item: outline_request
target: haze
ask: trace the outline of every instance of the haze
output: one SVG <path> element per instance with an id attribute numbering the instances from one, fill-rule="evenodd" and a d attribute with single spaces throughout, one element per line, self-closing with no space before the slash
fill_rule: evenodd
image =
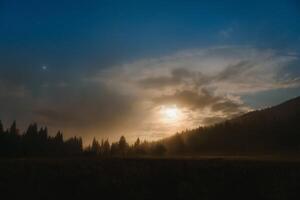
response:
<path id="1" fill-rule="evenodd" d="M 300 95 L 300 70 L 299 66 L 300 36 L 300 4 L 295 0 L 265 2 L 257 1 L 224 1 L 216 3 L 200 1 L 87 1 L 39 1 L 1 0 L 0 5 L 0 118 L 7 126 L 16 119 L 20 128 L 32 122 L 48 126 L 51 133 L 55 134 L 57 130 L 62 130 L 66 136 L 81 136 L 88 144 L 93 137 L 115 140 L 124 134 L 130 142 L 138 137 L 149 140 L 157 140 L 183 130 L 212 124 L 252 110 L 274 105 Z"/>

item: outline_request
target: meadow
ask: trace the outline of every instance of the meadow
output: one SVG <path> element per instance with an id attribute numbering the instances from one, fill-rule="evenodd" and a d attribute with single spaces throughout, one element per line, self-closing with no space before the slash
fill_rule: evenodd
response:
<path id="1" fill-rule="evenodd" d="M 0 189 L 1 195 L 10 199 L 29 197 L 33 199 L 87 199 L 91 198 L 102 199 L 219 199 L 227 197 L 231 199 L 297 199 L 299 195 L 300 161 L 294 161 L 264 160 L 248 159 L 218 158 L 146 158 L 84 158 L 55 158 L 4 159 L 0 160 Z"/>

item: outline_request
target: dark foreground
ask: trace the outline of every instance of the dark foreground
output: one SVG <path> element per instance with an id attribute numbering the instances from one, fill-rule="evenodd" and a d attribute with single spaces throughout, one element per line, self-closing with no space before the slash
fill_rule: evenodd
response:
<path id="1" fill-rule="evenodd" d="M 0 185 L 1 199 L 11 199 L 28 197 L 37 199 L 87 199 L 91 198 L 96 199 L 206 199 L 223 199 L 228 196 L 231 199 L 299 199 L 300 195 L 300 162 L 282 161 L 226 160 L 228 159 L 97 159 L 76 158 L 72 159 L 14 159 L 12 160 L 4 159 L 0 161 Z"/>

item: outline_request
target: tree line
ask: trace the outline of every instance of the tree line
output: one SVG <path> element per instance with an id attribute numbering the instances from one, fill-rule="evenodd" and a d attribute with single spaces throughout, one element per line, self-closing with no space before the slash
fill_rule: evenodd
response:
<path id="1" fill-rule="evenodd" d="M 62 132 L 59 131 L 55 136 L 49 136 L 47 127 L 38 128 L 37 124 L 31 124 L 26 131 L 21 134 L 14 121 L 11 126 L 5 130 L 0 120 L 0 156 L 82 156 L 101 156 L 105 157 L 118 156 L 130 156 L 191 155 L 228 154 L 226 155 L 251 154 L 294 153 L 300 154 L 300 136 L 299 132 L 300 128 L 300 98 L 299 98 L 278 106 L 258 111 L 254 111 L 236 118 L 219 123 L 211 126 L 203 127 L 199 127 L 191 130 L 187 130 L 156 142 L 142 141 L 138 138 L 133 144 L 129 145 L 124 136 L 120 137 L 119 141 L 110 143 L 108 139 L 99 141 L 94 138 L 91 144 L 84 148 L 81 137 L 74 137 L 64 140 Z"/>
<path id="2" fill-rule="evenodd" d="M 84 149 L 84 153 L 85 155 L 89 155 L 110 156 L 148 156 L 146 155 L 155 156 L 160 156 L 165 155 L 167 150 L 163 144 L 159 142 L 150 142 L 146 141 L 146 140 L 142 142 L 139 138 L 131 145 L 128 144 L 125 137 L 121 136 L 119 140 L 110 144 L 108 140 L 101 140 L 100 144 L 95 138 L 94 138 L 91 145 Z"/>
<path id="3" fill-rule="evenodd" d="M 9 128 L 5 130 L 1 121 L 0 122 L 0 156 L 5 157 L 21 157 L 44 156 L 101 156 L 105 157 L 118 156 L 131 156 L 162 155 L 166 154 L 166 148 L 161 143 L 142 141 L 138 138 L 132 145 L 129 145 L 124 136 L 120 137 L 119 141 L 110 143 L 108 139 L 99 141 L 94 138 L 91 144 L 87 147 L 83 148 L 83 142 L 81 137 L 74 137 L 64 140 L 63 133 L 59 130 L 55 136 L 49 136 L 47 127 L 38 127 L 37 123 L 30 124 L 25 132 L 21 133 L 17 126 L 15 120 Z"/>
<path id="4" fill-rule="evenodd" d="M 81 154 L 83 150 L 82 139 L 81 137 L 72 137 L 66 140 L 63 139 L 63 135 L 60 131 L 54 136 L 49 136 L 47 127 L 38 128 L 38 126 L 36 123 L 30 124 L 26 131 L 20 135 L 20 130 L 18 129 L 15 120 L 9 128 L 5 130 L 1 121 L 0 122 L 0 156 L 48 156 L 53 155 L 57 156 L 64 155 L 77 155 Z"/>
<path id="5" fill-rule="evenodd" d="M 250 112 L 241 116 L 231 119 L 209 126 L 196 128 L 191 130 L 187 130 L 160 141 L 167 149 L 168 155 L 259 155 L 282 154 L 287 154 L 291 155 L 300 153 L 300 122 L 300 98 L 299 98 L 277 106 L 257 111 Z"/>

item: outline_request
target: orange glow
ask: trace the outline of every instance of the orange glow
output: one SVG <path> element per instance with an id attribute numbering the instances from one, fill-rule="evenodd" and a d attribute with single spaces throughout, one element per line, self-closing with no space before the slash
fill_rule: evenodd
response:
<path id="1" fill-rule="evenodd" d="M 174 106 L 162 106 L 160 110 L 161 118 L 162 116 L 162 121 L 169 123 L 176 122 L 178 122 L 180 119 L 182 114 L 180 110 L 181 109 L 178 109 L 176 105 L 172 105 Z"/>

